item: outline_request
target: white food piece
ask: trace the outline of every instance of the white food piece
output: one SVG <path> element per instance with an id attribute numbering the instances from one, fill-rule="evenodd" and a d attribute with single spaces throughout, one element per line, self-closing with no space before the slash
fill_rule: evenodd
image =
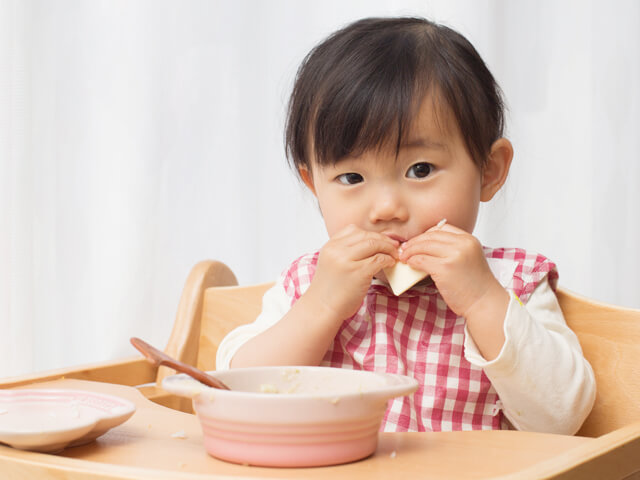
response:
<path id="1" fill-rule="evenodd" d="M 397 297 L 420 281 L 427 277 L 427 273 L 417 270 L 402 262 L 398 262 L 392 267 L 384 269 L 384 272 L 391 288 L 393 292 Z"/>
<path id="2" fill-rule="evenodd" d="M 260 392 L 263 393 L 279 393 L 278 387 L 276 385 L 272 384 L 261 384 L 260 387 Z"/>
<path id="3" fill-rule="evenodd" d="M 294 384 L 290 385 L 285 392 L 286 393 L 288 394 L 297 393 L 298 389 L 300 386 L 299 382 Z M 278 393 L 277 391 L 276 393 Z"/>
<path id="4" fill-rule="evenodd" d="M 186 433 L 184 430 L 180 430 L 171 434 L 172 439 L 173 438 L 180 439 L 186 439 L 187 437 Z"/>

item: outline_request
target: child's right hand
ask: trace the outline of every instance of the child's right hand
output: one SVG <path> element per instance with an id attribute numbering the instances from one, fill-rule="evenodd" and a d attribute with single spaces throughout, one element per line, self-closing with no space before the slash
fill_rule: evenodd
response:
<path id="1" fill-rule="evenodd" d="M 359 309 L 375 275 L 383 269 L 394 265 L 398 258 L 399 242 L 382 234 L 364 230 L 354 225 L 349 225 L 333 236 L 320 251 L 316 272 L 308 290 L 304 295 L 309 300 L 313 300 L 320 308 L 328 308 L 337 321 L 341 322 L 355 314 Z"/>

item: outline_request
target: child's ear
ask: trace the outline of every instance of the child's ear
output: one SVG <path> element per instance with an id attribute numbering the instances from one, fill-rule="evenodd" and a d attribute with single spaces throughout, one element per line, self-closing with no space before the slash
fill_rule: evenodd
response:
<path id="1" fill-rule="evenodd" d="M 494 142 L 491 148 L 488 160 L 482 171 L 481 201 L 486 202 L 492 199 L 493 197 L 505 183 L 510 167 L 513 156 L 513 148 L 511 142 L 505 138 L 500 138 Z"/>
<path id="2" fill-rule="evenodd" d="M 300 167 L 299 170 L 299 174 L 301 178 L 305 184 L 311 191 L 315 196 L 316 194 L 314 184 L 311 172 L 306 168 L 304 167 Z"/>

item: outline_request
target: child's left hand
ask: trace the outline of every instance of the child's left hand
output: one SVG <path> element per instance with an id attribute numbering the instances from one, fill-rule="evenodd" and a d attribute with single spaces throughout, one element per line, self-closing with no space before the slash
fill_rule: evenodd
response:
<path id="1" fill-rule="evenodd" d="M 404 243 L 401 247 L 403 250 L 399 259 L 414 268 L 428 273 L 431 277 L 448 306 L 458 315 L 467 318 L 480 310 L 485 310 L 486 302 L 504 302 L 506 292 L 494 276 L 487 263 L 481 244 L 474 236 L 463 230 L 448 224 L 441 227 L 434 227 Z"/>

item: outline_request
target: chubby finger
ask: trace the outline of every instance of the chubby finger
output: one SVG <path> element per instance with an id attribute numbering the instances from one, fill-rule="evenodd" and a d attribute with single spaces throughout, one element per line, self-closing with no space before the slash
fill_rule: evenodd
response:
<path id="1" fill-rule="evenodd" d="M 332 259 L 332 262 L 358 261 L 366 259 L 376 254 L 381 253 L 385 254 L 391 257 L 395 260 L 399 255 L 398 248 L 399 242 L 384 235 L 373 232 L 367 232 L 363 230 L 353 230 L 351 233 L 342 237 L 332 237 L 323 248 L 321 252 L 324 258 Z"/>
<path id="2" fill-rule="evenodd" d="M 436 239 L 418 241 L 413 243 L 407 247 L 402 249 L 399 259 L 404 262 L 408 263 L 409 259 L 415 256 L 424 255 L 440 258 L 448 257 L 456 248 L 456 243 L 451 241 Z"/>
<path id="3" fill-rule="evenodd" d="M 362 229 L 354 224 L 350 224 L 340 230 L 331 237 L 331 240 L 338 242 L 344 241 L 345 244 L 350 245 L 355 245 L 355 244 L 366 240 L 377 239 L 390 242 L 397 247 L 400 243 L 398 241 L 386 235 L 379 233 Z"/>
<path id="4" fill-rule="evenodd" d="M 431 275 L 438 270 L 442 262 L 441 258 L 428 255 L 424 254 L 420 254 L 409 257 L 406 262 L 409 266 L 417 270 L 425 272 L 429 275 Z"/>
<path id="5" fill-rule="evenodd" d="M 439 242 L 443 244 L 454 244 L 460 241 L 462 235 L 456 232 L 440 230 L 430 230 L 403 243 L 400 248 L 403 253 L 408 251 L 412 254 L 420 253 L 418 252 L 426 247 L 425 246 L 433 242 Z"/>
<path id="6" fill-rule="evenodd" d="M 350 257 L 355 260 L 362 260 L 373 256 L 380 253 L 385 254 L 397 260 L 399 256 L 398 248 L 399 242 L 384 235 L 368 232 L 358 238 L 353 238 L 354 241 L 348 247 Z"/>
<path id="7" fill-rule="evenodd" d="M 443 224 L 439 223 L 420 234 L 404 242 L 401 246 L 402 250 L 409 246 L 413 243 L 418 242 L 431 237 L 439 233 L 454 234 L 467 234 L 468 232 L 447 223 Z"/>
<path id="8" fill-rule="evenodd" d="M 385 268 L 389 268 L 393 266 L 397 263 L 397 259 L 387 254 L 381 253 L 377 253 L 372 256 L 360 261 L 362 267 L 365 272 L 367 276 L 372 277 Z"/>
<path id="9" fill-rule="evenodd" d="M 434 235 L 431 240 L 426 241 L 422 243 L 417 243 L 401 255 L 401 259 L 410 263 L 410 259 L 415 256 L 422 255 L 438 258 L 450 264 L 467 264 L 472 263 L 484 258 L 484 253 L 481 245 L 477 238 L 469 234 L 451 234 L 445 235 L 444 232 L 438 232 L 438 235 Z"/>

